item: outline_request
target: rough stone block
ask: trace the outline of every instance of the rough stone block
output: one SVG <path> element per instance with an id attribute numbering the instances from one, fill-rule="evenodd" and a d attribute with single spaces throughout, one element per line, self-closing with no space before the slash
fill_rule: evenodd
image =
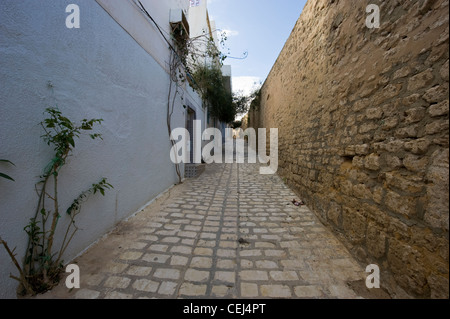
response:
<path id="1" fill-rule="evenodd" d="M 424 262 L 422 254 L 417 250 L 406 244 L 402 243 L 396 239 L 390 237 L 389 242 L 389 248 L 387 258 L 390 268 L 393 273 L 396 280 L 399 285 L 404 288 L 412 291 L 419 295 L 423 295 L 429 293 L 429 288 L 425 274 L 426 274 L 424 267 Z"/>
<path id="2" fill-rule="evenodd" d="M 443 65 L 440 70 L 440 73 L 441 77 L 443 80 L 448 82 L 449 80 L 449 60 L 447 60 Z"/>
<path id="3" fill-rule="evenodd" d="M 365 158 L 365 168 L 370 169 L 368 170 L 373 170 L 375 171 L 380 169 L 380 159 L 379 155 L 378 155 L 374 153 L 371 154 Z"/>
<path id="4" fill-rule="evenodd" d="M 412 152 L 414 154 L 424 154 L 427 152 L 431 142 L 429 139 L 425 138 L 419 138 L 421 139 L 416 139 L 411 141 L 405 142 L 404 146 L 405 150 Z"/>
<path id="5" fill-rule="evenodd" d="M 415 156 L 417 155 L 408 154 L 403 160 L 403 165 L 409 170 L 413 172 L 424 172 L 429 160 L 429 158 L 425 156 Z"/>
<path id="6" fill-rule="evenodd" d="M 408 124 L 415 123 L 421 121 L 425 116 L 425 108 L 421 107 L 417 107 L 407 110 L 405 113 L 406 118 L 405 119 L 405 123 Z"/>
<path id="7" fill-rule="evenodd" d="M 435 103 L 440 102 L 448 97 L 449 89 L 448 84 L 449 83 L 445 84 L 438 85 L 427 90 L 423 96 L 423 99 L 429 103 Z"/>
<path id="8" fill-rule="evenodd" d="M 376 258 L 380 258 L 385 255 L 386 249 L 386 235 L 384 230 L 380 228 L 380 226 L 372 222 L 370 222 L 367 227 L 367 236 L 366 240 L 367 248 L 367 252 L 372 256 Z"/>
<path id="9" fill-rule="evenodd" d="M 426 125 L 425 128 L 425 134 L 430 135 L 431 135 L 443 132 L 448 132 L 449 128 L 449 119 L 445 120 L 436 121 Z"/>
<path id="10" fill-rule="evenodd" d="M 423 219 L 433 227 L 439 228 L 449 231 L 449 192 L 448 194 L 449 186 L 449 149 L 441 151 L 435 151 L 432 156 L 433 160 L 427 172 L 426 177 L 428 182 L 427 189 L 427 194 L 429 199 L 427 203 L 426 211 Z"/>
<path id="11" fill-rule="evenodd" d="M 394 187 L 404 192 L 413 194 L 422 192 L 425 186 L 422 177 L 413 176 L 403 177 L 400 173 L 394 172 L 389 172 L 385 174 L 386 184 L 391 187 Z"/>
<path id="12" fill-rule="evenodd" d="M 366 228 L 366 218 L 359 212 L 355 209 L 347 207 L 343 207 L 342 227 L 347 236 L 353 244 L 357 244 L 363 242 L 365 238 Z"/>
<path id="13" fill-rule="evenodd" d="M 414 92 L 430 84 L 434 77 L 433 74 L 433 70 L 432 68 L 428 68 L 428 69 L 410 78 L 408 82 L 408 91 L 410 91 Z"/>
<path id="14" fill-rule="evenodd" d="M 342 209 L 340 205 L 333 201 L 332 203 L 331 201 L 327 214 L 328 219 L 331 220 L 334 225 L 340 227 L 341 223 L 341 219 Z"/>
<path id="15" fill-rule="evenodd" d="M 393 191 L 387 190 L 385 198 L 385 204 L 387 208 L 396 213 L 400 214 L 409 218 L 416 216 L 416 202 L 414 198 L 409 196 L 402 196 L 397 193 Z"/>
<path id="16" fill-rule="evenodd" d="M 366 110 L 366 115 L 367 119 L 371 120 L 374 119 L 378 119 L 382 118 L 383 114 L 383 111 L 381 107 L 377 107 L 375 108 L 371 108 Z"/>

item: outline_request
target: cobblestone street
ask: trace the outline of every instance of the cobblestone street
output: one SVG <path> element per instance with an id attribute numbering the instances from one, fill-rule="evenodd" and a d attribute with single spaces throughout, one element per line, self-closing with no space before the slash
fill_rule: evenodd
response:
<path id="1" fill-rule="evenodd" d="M 196 179 L 189 179 L 164 194 L 146 208 L 118 226 L 112 233 L 105 237 L 74 261 L 80 268 L 81 288 L 68 290 L 63 279 L 59 286 L 38 298 L 254 298 L 356 298 L 360 297 L 346 284 L 351 281 L 361 281 L 367 274 L 329 230 L 324 227 L 306 206 L 297 207 L 291 203 L 296 196 L 277 175 L 259 175 L 258 164 L 234 164 L 208 164 L 205 172 Z"/>

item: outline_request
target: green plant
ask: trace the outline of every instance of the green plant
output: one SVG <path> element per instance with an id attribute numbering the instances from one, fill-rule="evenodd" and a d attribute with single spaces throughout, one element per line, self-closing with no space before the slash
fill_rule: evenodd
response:
<path id="1" fill-rule="evenodd" d="M 259 89 L 255 91 L 250 95 L 250 99 L 251 101 L 249 109 L 258 111 L 260 107 L 261 101 L 261 89 Z"/>
<path id="2" fill-rule="evenodd" d="M 14 181 L 14 179 L 8 175 L 5 174 L 0 172 L 0 177 L 13 181 Z M 8 163 L 15 166 L 15 164 L 8 160 L 2 159 L 0 159 L 0 162 Z"/>
<path id="3" fill-rule="evenodd" d="M 231 123 L 231 127 L 234 129 L 236 129 L 242 127 L 242 121 L 233 121 L 235 122 Z"/>
<path id="4" fill-rule="evenodd" d="M 233 99 L 231 93 L 225 87 L 221 70 L 217 67 L 213 65 L 199 65 L 194 73 L 193 77 L 197 85 L 197 89 L 199 90 L 203 100 L 207 103 L 209 112 L 211 116 L 216 118 L 225 123 L 230 123 L 234 121 L 236 114 L 236 110 L 233 103 Z"/>
<path id="5" fill-rule="evenodd" d="M 80 194 L 72 203 L 66 212 L 70 219 L 62 244 L 58 251 L 54 252 L 54 238 L 60 216 L 58 180 L 60 171 L 75 146 L 75 140 L 85 131 L 92 131 L 95 124 L 101 124 L 101 119 L 82 120 L 80 125 L 76 125 L 55 108 L 48 108 L 45 112 L 49 115 L 41 124 L 45 134 L 41 136 L 49 146 L 53 146 L 55 154 L 45 169 L 40 181 L 36 185 L 38 195 L 38 203 L 34 217 L 30 219 L 29 223 L 24 229 L 28 236 L 28 243 L 25 255 L 23 266 L 20 266 L 15 257 L 14 250 L 9 249 L 8 245 L 4 240 L 0 240 L 20 273 L 20 277 L 10 276 L 20 282 L 20 293 L 33 295 L 50 289 L 59 282 L 60 274 L 62 270 L 62 262 L 61 257 L 78 229 L 75 223 L 75 217 L 81 212 L 81 205 L 89 196 L 98 192 L 104 195 L 106 190 L 114 187 L 107 182 L 106 178 L 102 178 L 100 182 L 92 185 L 88 190 Z M 93 133 L 89 134 L 92 139 L 101 138 L 101 134 Z"/>

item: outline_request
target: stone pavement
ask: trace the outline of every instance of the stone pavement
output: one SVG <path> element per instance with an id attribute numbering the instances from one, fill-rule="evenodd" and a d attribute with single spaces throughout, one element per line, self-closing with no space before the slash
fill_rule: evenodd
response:
<path id="1" fill-rule="evenodd" d="M 81 288 L 68 290 L 63 279 L 58 287 L 37 298 L 253 298 L 360 298 L 348 285 L 349 281 L 365 280 L 367 274 L 329 230 L 325 228 L 306 206 L 296 207 L 291 202 L 293 198 L 300 199 L 275 175 L 259 175 L 259 164 L 233 164 L 208 164 L 205 171 L 199 178 L 186 180 L 183 184 L 176 186 L 139 213 L 124 222 L 73 262 L 79 265 L 81 276 Z"/>

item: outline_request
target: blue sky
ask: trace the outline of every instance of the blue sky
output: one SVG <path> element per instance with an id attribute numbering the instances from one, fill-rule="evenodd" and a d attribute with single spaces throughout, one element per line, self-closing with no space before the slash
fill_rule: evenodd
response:
<path id="1" fill-rule="evenodd" d="M 230 56 L 237 57 L 242 57 L 244 52 L 248 52 L 247 58 L 242 60 L 227 58 L 224 63 L 232 66 L 233 86 L 233 91 L 243 90 L 245 94 L 251 90 L 254 83 L 264 82 L 297 21 L 307 0 L 281 0 L 277 1 L 261 0 L 207 0 L 210 19 L 215 21 L 217 29 L 226 30 L 228 38 L 226 45 L 230 50 Z"/>

